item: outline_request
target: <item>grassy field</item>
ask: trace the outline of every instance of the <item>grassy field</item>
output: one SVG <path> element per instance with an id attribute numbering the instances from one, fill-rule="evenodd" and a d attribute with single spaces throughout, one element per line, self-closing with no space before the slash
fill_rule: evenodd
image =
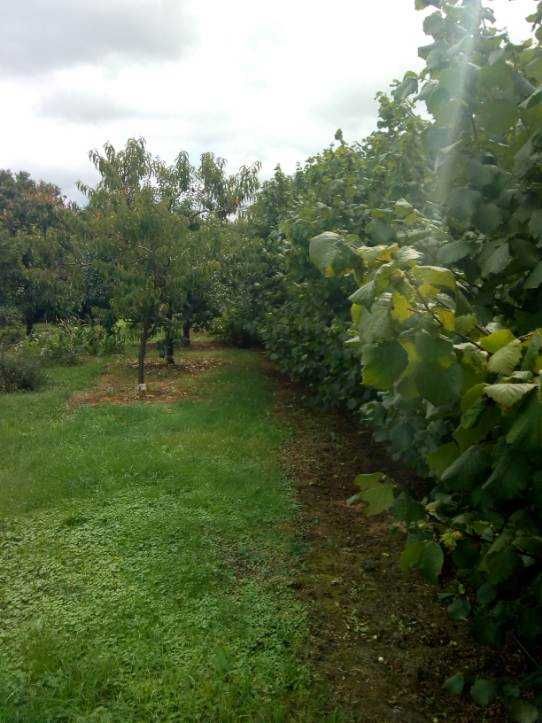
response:
<path id="1" fill-rule="evenodd" d="M 69 405 L 73 392 L 95 386 L 106 362 L 94 360 L 72 368 L 54 369 L 47 389 L 39 393 L 4 395 L 0 399 L 0 721 L 66 721 L 315 720 L 319 699 L 301 655 L 308 625 L 307 613 L 287 586 L 296 551 L 287 523 L 296 512 L 291 487 L 279 468 L 279 448 L 287 433 L 272 414 L 271 391 L 252 352 L 215 350 L 210 353 L 219 365 L 183 380 L 187 393 L 179 402 Z"/>

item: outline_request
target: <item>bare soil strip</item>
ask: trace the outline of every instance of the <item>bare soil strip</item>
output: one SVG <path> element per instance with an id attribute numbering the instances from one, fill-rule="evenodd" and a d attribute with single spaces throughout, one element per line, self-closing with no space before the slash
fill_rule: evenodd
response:
<path id="1" fill-rule="evenodd" d="M 355 491 L 353 480 L 359 473 L 383 471 L 409 488 L 421 484 L 414 475 L 392 461 L 384 449 L 375 444 L 368 430 L 360 430 L 357 422 L 337 414 L 314 410 L 304 402 L 302 390 L 273 374 L 277 380 L 276 413 L 293 428 L 293 436 L 282 453 L 286 473 L 296 482 L 300 509 L 296 532 L 301 558 L 298 575 L 292 582 L 300 598 L 312 609 L 312 632 L 308 655 L 317 676 L 331 685 L 330 711 L 337 706 L 352 713 L 352 721 L 450 721 L 473 722 L 506 720 L 506 716 L 499 704 L 482 710 L 465 697 L 459 700 L 442 691 L 442 682 L 457 671 L 501 675 L 520 664 L 521 655 L 512 649 L 500 654 L 480 647 L 470 638 L 465 624 L 453 622 L 437 598 L 438 590 L 414 575 L 402 572 L 398 562 L 405 538 L 401 532 L 391 534 L 389 517 L 367 518 L 360 509 L 347 506 L 346 501 Z"/>

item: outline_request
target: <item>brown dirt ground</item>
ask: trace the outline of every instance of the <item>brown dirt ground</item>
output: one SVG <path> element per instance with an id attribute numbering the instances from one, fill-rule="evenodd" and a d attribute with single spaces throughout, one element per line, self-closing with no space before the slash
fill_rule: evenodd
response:
<path id="1" fill-rule="evenodd" d="M 521 655 L 512 646 L 504 653 L 480 647 L 469 636 L 466 624 L 453 622 L 437 598 L 438 590 L 414 574 L 402 572 L 398 563 L 404 540 L 403 533 L 391 534 L 389 516 L 366 517 L 359 508 L 347 506 L 346 501 L 356 491 L 352 482 L 357 474 L 382 470 L 400 483 L 411 488 L 419 485 L 414 474 L 392 461 L 386 451 L 372 440 L 371 433 L 343 415 L 315 410 L 304 402 L 303 390 L 268 370 L 278 380 L 276 395 L 277 415 L 294 430 L 290 442 L 283 448 L 283 463 L 288 476 L 296 482 L 300 511 L 296 527 L 297 547 L 302 551 L 298 574 L 291 584 L 311 610 L 311 642 L 307 657 L 317 677 L 330 687 L 329 709 L 348 710 L 355 721 L 452 721 L 468 723 L 506 720 L 505 712 L 498 704 L 482 710 L 465 697 L 458 699 L 442 691 L 443 680 L 458 672 L 487 675 L 500 675 L 522 666 Z"/>
<path id="2" fill-rule="evenodd" d="M 205 358 L 196 357 L 188 358 L 184 357 L 180 363 L 168 365 L 161 360 L 149 359 L 145 364 L 147 391 L 139 394 L 136 388 L 136 377 L 137 361 L 123 360 L 109 364 L 95 388 L 88 391 L 77 393 L 70 398 L 69 405 L 71 409 L 83 405 L 113 404 L 120 405 L 132 404 L 137 401 L 152 403 L 171 403 L 196 396 L 194 386 L 190 382 L 191 378 L 222 364 L 221 360 L 213 357 Z"/>

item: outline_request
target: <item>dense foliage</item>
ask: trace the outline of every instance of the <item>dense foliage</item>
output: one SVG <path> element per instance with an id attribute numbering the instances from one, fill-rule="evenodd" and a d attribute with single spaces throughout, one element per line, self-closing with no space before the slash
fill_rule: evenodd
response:
<path id="1" fill-rule="evenodd" d="M 139 343 L 138 383 L 144 384 L 145 354 L 150 337 L 162 333 L 161 350 L 168 363 L 173 363 L 176 342 L 189 343 L 192 324 L 208 324 L 216 309 L 213 284 L 223 238 L 232 220 L 236 218 L 257 189 L 259 164 L 241 167 L 237 173 L 228 175 L 224 160 L 204 152 L 197 168 L 192 166 L 186 153 L 181 152 L 170 167 L 147 152 L 144 139 L 130 139 L 123 150 L 106 143 L 102 152 L 92 151 L 89 156 L 100 177 L 95 189 L 80 183 L 80 188 L 88 197 L 88 205 L 83 210 L 66 203 L 55 185 L 34 181 L 25 173 L 0 172 L 0 343 L 3 347 L 18 344 L 18 353 L 35 352 L 41 360 L 73 363 L 81 351 L 119 350 L 119 325 L 127 324 L 137 335 Z M 58 325 L 33 334 L 36 321 L 54 322 Z M 20 324 L 25 324 L 28 342 L 21 344 Z"/>
<path id="2" fill-rule="evenodd" d="M 17 314 L 24 323 L 29 335 L 37 321 L 54 318 L 77 311 L 79 296 L 79 278 L 75 261 L 74 244 L 77 238 L 74 227 L 75 219 L 73 210 L 61 195 L 59 188 L 52 184 L 33 181 L 27 173 L 22 172 L 15 175 L 8 171 L 0 171 L 0 317 Z"/>
<path id="3" fill-rule="evenodd" d="M 456 619 L 469 619 L 480 642 L 498 646 L 513 637 L 534 663 L 542 638 L 542 487 L 541 480 L 542 420 L 540 297 L 542 258 L 540 121 L 542 117 L 542 95 L 536 87 L 542 79 L 541 4 L 532 18 L 538 41 L 517 46 L 492 28 L 492 12 L 477 2 L 434 2 L 439 9 L 425 19 L 425 30 L 435 41 L 420 51 L 428 64 L 418 80 L 413 77 L 409 92 L 424 100 L 434 119 L 425 136 L 437 155 L 427 176 L 430 192 L 425 207 L 402 199 L 369 212 L 385 229 L 379 239 L 366 230 L 356 237 L 330 233 L 315 236 L 311 243 L 311 257 L 324 274 L 354 274 L 358 288 L 350 297 L 355 333 L 353 340 L 360 352 L 364 385 L 382 391 L 368 411 L 373 424 L 389 424 L 390 411 L 396 437 L 400 422 L 405 444 L 415 441 L 435 481 L 431 494 L 420 503 L 377 474 L 359 477 L 360 495 L 373 514 L 392 506 L 410 534 L 402 557 L 405 568 L 418 568 L 429 580 L 437 580 L 447 556 L 455 570 L 455 582 L 449 586 L 449 613 Z M 520 687 L 477 680 L 470 693 L 488 703 L 498 692 L 509 699 L 514 720 L 536 720 L 536 707 L 520 698 Z M 540 691 L 540 672 L 536 665 L 522 684 Z M 448 685 L 458 693 L 465 683 L 459 674 Z"/>

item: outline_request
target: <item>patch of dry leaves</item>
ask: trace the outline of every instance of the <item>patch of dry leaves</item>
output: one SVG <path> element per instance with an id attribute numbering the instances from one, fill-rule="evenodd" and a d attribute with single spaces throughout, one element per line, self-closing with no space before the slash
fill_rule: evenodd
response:
<path id="1" fill-rule="evenodd" d="M 222 360 L 210 357 L 185 359 L 174 365 L 168 365 L 160 360 L 149 360 L 145 365 L 147 390 L 142 393 L 137 392 L 136 378 L 137 362 L 133 361 L 112 364 L 108 367 L 95 388 L 74 394 L 68 402 L 71 409 L 84 405 L 94 406 L 102 404 L 126 405 L 141 401 L 151 403 L 171 403 L 196 396 L 194 387 L 191 381 L 193 376 L 203 373 L 222 364 Z"/>

